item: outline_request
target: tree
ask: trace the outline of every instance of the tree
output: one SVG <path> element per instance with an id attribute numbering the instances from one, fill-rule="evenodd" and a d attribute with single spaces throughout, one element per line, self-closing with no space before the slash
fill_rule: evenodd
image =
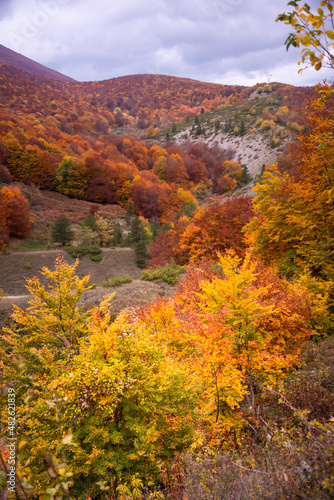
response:
<path id="1" fill-rule="evenodd" d="M 68 219 L 64 215 L 60 215 L 56 220 L 53 225 L 51 230 L 51 234 L 53 241 L 60 243 L 64 246 L 71 242 L 73 240 L 74 234 L 71 229 L 71 225 Z"/>
<path id="2" fill-rule="evenodd" d="M 248 171 L 248 169 L 246 165 L 244 164 L 240 166 L 242 167 L 242 173 L 240 178 L 238 182 L 238 185 L 241 186 L 246 185 L 252 181 L 252 178 Z"/>
<path id="3" fill-rule="evenodd" d="M 133 219 L 131 228 L 130 237 L 131 244 L 133 249 L 134 249 L 137 267 L 144 268 L 146 264 L 146 261 L 149 256 L 147 249 L 147 237 L 145 233 L 144 227 L 141 221 L 137 215 Z"/>
<path id="4" fill-rule="evenodd" d="M 334 263 L 333 253 L 334 215 L 332 204 L 332 195 L 334 183 L 334 140 L 332 131 L 334 126 L 333 114 L 334 102 L 332 97 L 325 101 L 320 96 L 311 105 L 312 111 L 306 119 L 308 133 L 299 136 L 291 154 L 294 168 L 288 172 L 279 170 L 278 165 L 271 165 L 265 171 L 262 178 L 262 183 L 256 186 L 257 195 L 254 201 L 254 209 L 258 216 L 245 228 L 249 236 L 249 242 L 255 254 L 261 256 L 267 264 L 276 264 L 285 276 L 294 277 L 306 271 L 316 278 L 333 283 Z M 327 91 L 329 86 L 318 86 L 319 90 Z"/>
<path id="5" fill-rule="evenodd" d="M 28 200 L 24 197 L 19 188 L 13 188 L 5 185 L 0 191 L 0 199 L 2 203 L 0 206 L 0 213 L 2 210 L 2 218 L 3 222 L 2 226 L 5 233 L 10 236 L 21 238 L 27 237 L 32 228 L 32 224 L 30 210 Z"/>
<path id="6" fill-rule="evenodd" d="M 240 429 L 248 415 L 255 409 L 262 386 L 275 384 L 293 367 L 298 365 L 301 349 L 312 333 L 310 326 L 311 302 L 304 287 L 291 288 L 287 281 L 278 278 L 276 274 L 262 266 L 247 255 L 243 261 L 231 251 L 220 256 L 215 268 L 211 265 L 190 269 L 183 279 L 173 300 L 153 305 L 137 318 L 144 323 L 148 329 L 166 343 L 176 359 L 191 363 L 192 368 L 204 382 L 205 390 L 200 404 L 203 412 L 220 434 Z"/>
<path id="7" fill-rule="evenodd" d="M 246 245 L 244 241 L 243 228 L 253 217 L 251 198 L 247 196 L 228 198 L 223 204 L 210 206 L 203 209 L 198 209 L 190 220 L 183 218 L 173 224 L 169 231 L 160 233 L 150 246 L 151 267 L 161 266 L 173 260 L 178 264 L 183 265 L 189 263 L 199 263 L 204 260 L 216 261 L 219 254 L 231 248 L 240 256 L 245 255 Z"/>
<path id="8" fill-rule="evenodd" d="M 9 387 L 15 389 L 17 450 L 17 485 L 28 485 L 34 498 L 42 498 L 45 494 L 67 498 L 83 498 L 87 495 L 96 500 L 108 489 L 113 498 L 119 498 L 118 493 L 137 477 L 149 489 L 160 480 L 159 464 L 171 458 L 176 451 L 181 452 L 192 442 L 196 418 L 195 409 L 201 387 L 188 367 L 170 356 L 165 346 L 152 337 L 141 325 L 130 322 L 124 312 L 115 321 L 110 312 L 110 295 L 93 309 L 83 312 L 78 303 L 84 292 L 90 288 L 87 284 L 90 277 L 78 278 L 75 274 L 77 263 L 71 266 L 58 257 L 54 271 L 45 268 L 42 273 L 49 283 L 48 290 L 36 277 L 28 281 L 28 288 L 33 297 L 26 312 L 14 305 L 15 329 L 8 328 L 0 340 L 1 366 L 2 371 L 0 401 L 3 406 Z M 0 447 L 1 464 L 7 464 L 7 451 Z M 1 429 L 5 426 L 4 412 L 0 413 Z"/>
<path id="9" fill-rule="evenodd" d="M 87 190 L 87 169 L 85 164 L 81 162 L 76 161 L 73 157 L 65 157 L 59 166 L 56 176 L 56 185 L 59 192 L 67 196 L 71 196 L 77 198 L 84 198 Z"/>
<path id="10" fill-rule="evenodd" d="M 242 120 L 238 131 L 238 135 L 243 136 L 244 136 L 247 130 L 246 131 L 246 127 L 244 121 Z"/>
<path id="11" fill-rule="evenodd" d="M 99 242 L 100 246 L 106 246 L 110 245 L 113 239 L 114 233 L 113 225 L 112 224 L 109 218 L 104 216 L 100 216 L 97 212 L 94 216 L 96 224 L 96 229 L 95 229 L 97 233 L 99 238 Z"/>
<path id="12" fill-rule="evenodd" d="M 182 254 L 187 256 L 188 262 L 197 263 L 204 259 L 217 260 L 220 253 L 222 254 L 228 249 L 232 249 L 240 256 L 245 255 L 246 245 L 244 241 L 243 228 L 253 218 L 253 213 L 251 205 L 251 198 L 248 196 L 241 196 L 228 199 L 222 204 L 209 207 L 203 212 L 199 212 L 192 220 L 180 236 L 179 247 L 182 251 Z"/>
<path id="13" fill-rule="evenodd" d="M 303 47 L 301 52 L 302 56 L 298 64 L 307 63 L 311 64 L 316 70 L 320 70 L 322 66 L 334 69 L 334 57 L 332 53 L 334 46 L 334 35 L 333 0 L 322 0 L 319 7 L 316 12 L 312 12 L 310 6 L 306 3 L 300 6 L 300 0 L 289 1 L 288 5 L 294 7 L 294 11 L 281 14 L 277 17 L 276 21 L 281 21 L 293 28 L 294 32 L 289 34 L 285 42 L 287 51 L 291 46 L 299 48 Z M 300 68 L 299 73 L 308 67 L 307 66 Z"/>

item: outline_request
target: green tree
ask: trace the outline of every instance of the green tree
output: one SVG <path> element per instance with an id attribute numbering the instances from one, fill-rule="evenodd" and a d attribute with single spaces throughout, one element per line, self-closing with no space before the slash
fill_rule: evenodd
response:
<path id="1" fill-rule="evenodd" d="M 71 242 L 74 236 L 74 232 L 71 230 L 71 226 L 69 220 L 64 215 L 60 215 L 56 220 L 53 225 L 51 231 L 51 236 L 53 241 L 60 243 L 64 246 Z"/>
<path id="2" fill-rule="evenodd" d="M 71 196 L 77 198 L 83 198 L 86 192 L 88 186 L 87 179 L 87 170 L 85 164 L 81 162 L 76 161 L 73 157 L 64 157 L 57 171 L 55 183 L 58 191 L 63 194 L 67 196 Z"/>
<path id="3" fill-rule="evenodd" d="M 138 216 L 135 216 L 133 220 L 130 235 L 130 239 L 132 248 L 134 249 L 137 267 L 144 268 L 146 264 L 146 261 L 149 256 L 147 248 L 147 238 L 144 227 Z"/>
<path id="4" fill-rule="evenodd" d="M 242 173 L 240 178 L 238 182 L 238 185 L 241 186 L 245 185 L 251 182 L 252 180 L 252 178 L 250 174 L 249 173 L 247 166 L 244 164 L 240 166 L 242 167 Z"/>
<path id="5" fill-rule="evenodd" d="M 118 247 L 122 246 L 123 242 L 123 234 L 121 226 L 119 222 L 115 222 L 114 224 L 113 222 L 113 245 L 117 246 Z"/>
<path id="6" fill-rule="evenodd" d="M 244 121 L 242 120 L 239 128 L 238 135 L 243 136 L 245 135 L 246 131 L 246 127 Z"/>

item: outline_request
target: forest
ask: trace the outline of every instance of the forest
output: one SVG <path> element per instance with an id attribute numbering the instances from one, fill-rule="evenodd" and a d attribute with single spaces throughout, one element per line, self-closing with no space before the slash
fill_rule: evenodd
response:
<path id="1" fill-rule="evenodd" d="M 74 234 L 65 216 L 51 226 L 52 238 L 78 259 L 85 250 L 98 265 L 101 247 L 131 246 L 146 279 L 163 279 L 175 286 L 172 294 L 138 308 L 129 306 L 117 314 L 112 314 L 113 286 L 119 286 L 132 276 L 105 285 L 109 290 L 96 306 L 83 307 L 83 297 L 96 285 L 77 272 L 79 260 L 71 264 L 58 255 L 53 268 L 43 267 L 40 276 L 28 277 L 26 285 L 31 296 L 27 309 L 14 304 L 0 337 L 1 402 L 0 475 L 0 498 L 39 499 L 111 500 L 328 499 L 334 496 L 334 350 L 333 331 L 334 293 L 334 94 L 332 85 L 324 82 L 311 90 L 275 84 L 285 108 L 271 115 L 266 109 L 260 119 L 278 123 L 297 122 L 276 163 L 266 165 L 253 190 L 237 195 L 236 188 L 251 182 L 231 149 L 222 148 L 218 143 L 155 141 L 149 136 L 175 124 L 237 102 L 245 105 L 256 88 L 215 85 L 158 75 L 140 75 L 90 83 L 52 81 L 3 64 L 0 69 L 0 243 L 4 256 L 13 238 L 25 239 L 33 230 L 32 199 L 44 192 L 56 192 L 69 198 L 92 203 L 81 231 L 89 242 L 88 250 L 73 244 Z M 317 55 L 326 17 L 333 20 L 332 1 L 323 1 L 316 14 L 292 1 L 293 13 L 279 17 L 298 33 L 287 38 L 287 44 L 304 47 L 301 60 L 320 70 L 327 54 Z M 128 225 L 127 234 L 122 233 L 121 219 L 109 217 L 100 207 L 117 205 Z M 333 48 L 334 32 L 326 31 L 328 49 Z M 210 193 L 219 196 L 220 203 L 208 203 Z"/>

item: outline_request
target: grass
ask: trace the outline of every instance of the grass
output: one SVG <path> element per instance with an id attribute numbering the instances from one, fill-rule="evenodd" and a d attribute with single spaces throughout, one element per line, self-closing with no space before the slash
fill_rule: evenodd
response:
<path id="1" fill-rule="evenodd" d="M 40 240 L 32 238 L 28 238 L 24 240 L 23 239 L 19 246 L 15 251 L 18 252 L 30 252 L 46 250 L 49 243 L 45 240 Z"/>
<path id="2" fill-rule="evenodd" d="M 130 275 L 122 275 L 124 276 L 119 276 L 115 278 L 109 280 L 102 283 L 102 286 L 108 287 L 109 286 L 113 286 L 113 287 L 121 285 L 125 283 L 129 283 L 133 281 L 133 277 Z"/>

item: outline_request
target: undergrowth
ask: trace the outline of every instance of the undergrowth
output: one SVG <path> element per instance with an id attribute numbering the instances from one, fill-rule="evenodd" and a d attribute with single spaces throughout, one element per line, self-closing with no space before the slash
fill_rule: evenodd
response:
<path id="1" fill-rule="evenodd" d="M 174 263 L 170 263 L 162 267 L 158 267 L 153 269 L 151 268 L 144 270 L 141 275 L 141 280 L 148 281 L 162 281 L 162 280 L 171 285 L 175 285 L 178 282 L 180 274 L 185 271 L 182 266 L 179 266 Z"/>

